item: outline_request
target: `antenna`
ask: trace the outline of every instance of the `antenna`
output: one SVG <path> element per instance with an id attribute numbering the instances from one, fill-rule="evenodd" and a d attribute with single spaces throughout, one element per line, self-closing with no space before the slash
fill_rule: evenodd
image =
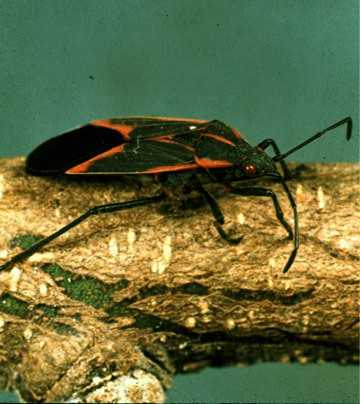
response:
<path id="1" fill-rule="evenodd" d="M 334 129 L 345 124 L 347 125 L 346 132 L 346 140 L 350 140 L 352 132 L 352 121 L 351 117 L 346 117 L 323 130 L 319 132 L 312 136 L 302 143 L 291 149 L 287 152 L 286 153 L 277 155 L 271 159 L 275 162 L 283 160 L 288 156 L 294 152 L 302 148 L 306 145 L 312 142 L 320 137 L 329 131 Z"/>

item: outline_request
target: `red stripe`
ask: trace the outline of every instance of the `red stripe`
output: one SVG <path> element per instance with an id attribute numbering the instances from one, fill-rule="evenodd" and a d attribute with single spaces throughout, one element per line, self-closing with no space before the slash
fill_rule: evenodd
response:
<path id="1" fill-rule="evenodd" d="M 126 144 L 122 144 L 122 145 L 117 146 L 110 149 L 78 165 L 71 168 L 64 173 L 69 174 L 77 174 L 84 173 L 88 172 L 90 168 L 94 161 L 101 160 L 105 158 L 110 157 L 114 155 L 122 152 L 125 145 Z"/>
<path id="2" fill-rule="evenodd" d="M 190 170 L 197 169 L 198 165 L 195 163 L 187 163 L 183 164 L 169 165 L 154 167 L 139 173 L 153 174 L 165 172 L 172 172 Z"/>
<path id="3" fill-rule="evenodd" d="M 118 124 L 112 123 L 108 120 L 104 119 L 105 120 L 95 120 L 91 122 L 91 124 L 102 127 L 113 129 L 117 131 L 123 136 L 124 140 L 129 140 L 130 138 L 130 133 L 134 130 L 134 126 L 132 125 L 122 124 Z"/>
<path id="4" fill-rule="evenodd" d="M 231 145 L 231 146 L 235 147 L 235 144 L 229 140 L 220 135 L 218 135 L 211 133 L 205 133 L 204 136 L 212 138 L 220 142 Z"/>
<path id="5" fill-rule="evenodd" d="M 195 160 L 198 165 L 199 166 L 203 168 L 209 169 L 214 168 L 225 168 L 233 166 L 234 165 L 230 162 L 225 160 L 215 160 L 203 158 L 199 158 L 195 157 Z"/>

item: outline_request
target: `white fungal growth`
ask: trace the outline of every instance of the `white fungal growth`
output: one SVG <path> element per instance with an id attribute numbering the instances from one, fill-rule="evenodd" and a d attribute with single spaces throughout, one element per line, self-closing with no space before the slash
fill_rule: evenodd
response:
<path id="1" fill-rule="evenodd" d="M 128 243 L 128 249 L 129 253 L 133 253 L 134 249 L 134 245 L 136 240 L 136 234 L 133 228 L 129 228 L 128 231 L 127 239 Z"/>
<path id="2" fill-rule="evenodd" d="M 302 364 L 307 364 L 309 361 L 308 357 L 304 356 L 300 356 L 297 358 L 299 363 Z"/>
<path id="3" fill-rule="evenodd" d="M 164 273 L 167 267 L 167 265 L 161 258 L 160 260 L 156 260 L 152 262 L 151 266 L 151 270 L 153 273 L 157 273 L 160 274 Z"/>
<path id="4" fill-rule="evenodd" d="M 277 264 L 275 259 L 274 258 L 270 258 L 268 262 L 268 263 L 271 269 L 272 268 L 276 268 Z"/>
<path id="5" fill-rule="evenodd" d="M 161 273 L 165 272 L 166 268 L 167 268 L 167 264 L 163 261 L 162 260 L 158 262 L 158 266 L 157 271 L 159 274 L 163 274 Z"/>
<path id="6" fill-rule="evenodd" d="M 304 325 L 305 326 L 307 327 L 308 326 L 310 322 L 310 318 L 309 315 L 304 315 L 303 319 L 302 320 L 302 321 Z"/>
<path id="7" fill-rule="evenodd" d="M 158 271 L 158 262 L 156 261 L 152 261 L 151 266 L 151 270 L 153 273 L 157 273 Z"/>
<path id="8" fill-rule="evenodd" d="M 248 317 L 252 320 L 256 317 L 255 312 L 254 310 L 250 310 L 248 314 Z"/>
<path id="9" fill-rule="evenodd" d="M 5 181 L 3 176 L 1 174 L 0 176 L 0 199 L 2 199 L 4 195 L 5 191 Z"/>
<path id="10" fill-rule="evenodd" d="M 351 242 L 350 241 L 343 238 L 341 238 L 337 243 L 338 248 L 344 250 L 348 250 L 346 251 L 352 250 L 353 246 Z"/>
<path id="11" fill-rule="evenodd" d="M 236 324 L 233 318 L 227 318 L 225 322 L 225 328 L 228 330 L 233 330 L 236 326 Z"/>
<path id="12" fill-rule="evenodd" d="M 98 376 L 94 376 L 92 380 L 92 383 L 95 385 L 97 385 L 101 383 L 103 379 L 102 378 Z"/>
<path id="13" fill-rule="evenodd" d="M 290 280 L 285 280 L 284 283 L 284 288 L 287 292 L 291 287 L 291 285 L 292 285 Z"/>
<path id="14" fill-rule="evenodd" d="M 207 314 L 209 311 L 209 306 L 208 302 L 204 300 L 200 300 L 198 303 L 198 305 L 200 309 L 200 313 L 203 314 Z"/>
<path id="15" fill-rule="evenodd" d="M 165 262 L 165 263 L 169 264 L 171 259 L 172 251 L 171 241 L 171 236 L 167 236 L 164 241 L 163 246 L 163 258 Z"/>
<path id="16" fill-rule="evenodd" d="M 24 330 L 23 334 L 24 338 L 28 341 L 32 338 L 33 334 L 33 333 L 30 327 L 28 327 Z"/>
<path id="17" fill-rule="evenodd" d="M 48 295 L 48 287 L 46 283 L 41 283 L 39 287 L 39 290 L 40 296 L 45 297 Z"/>
<path id="18" fill-rule="evenodd" d="M 237 222 L 241 225 L 245 224 L 245 217 L 243 213 L 239 213 L 237 216 Z"/>
<path id="19" fill-rule="evenodd" d="M 189 126 L 190 131 L 191 130 L 194 130 L 198 127 L 194 126 Z"/>
<path id="20" fill-rule="evenodd" d="M 65 402 L 71 403 L 76 402 L 88 402 L 135 403 L 145 403 L 152 402 L 161 403 L 165 401 L 164 393 L 161 385 L 157 378 L 152 374 L 139 369 L 137 369 L 128 374 L 114 377 L 110 380 L 103 379 L 96 389 L 92 389 L 86 396 L 86 401 L 79 400 L 75 395 Z"/>
<path id="21" fill-rule="evenodd" d="M 6 321 L 1 317 L 0 318 L 0 332 L 3 331 Z"/>
<path id="22" fill-rule="evenodd" d="M 190 316 L 191 317 L 187 317 L 185 321 L 185 326 L 188 328 L 194 328 L 196 325 L 196 319 L 194 317 Z"/>
<path id="23" fill-rule="evenodd" d="M 211 321 L 211 317 L 207 315 L 204 315 L 202 318 L 202 322 L 205 323 L 210 323 Z"/>
<path id="24" fill-rule="evenodd" d="M 18 284 L 20 280 L 22 275 L 22 271 L 17 267 L 15 267 L 10 271 L 9 286 L 9 290 L 12 292 L 16 292 L 18 289 Z"/>
<path id="25" fill-rule="evenodd" d="M 162 250 L 162 256 L 156 260 L 151 263 L 151 269 L 153 273 L 155 273 L 162 274 L 166 269 L 169 265 L 171 260 L 172 252 L 171 240 L 171 236 L 167 236 L 164 241 L 163 243 Z"/>
<path id="26" fill-rule="evenodd" d="M 324 193 L 322 187 L 320 186 L 317 191 L 317 193 L 318 205 L 319 209 L 324 209 L 326 204 L 326 201 Z"/>
<path id="27" fill-rule="evenodd" d="M 274 258 L 270 258 L 268 262 L 269 266 L 268 273 L 267 281 L 269 289 L 273 289 L 274 285 L 272 274 L 272 269 L 276 267 L 276 261 Z"/>
<path id="28" fill-rule="evenodd" d="M 118 245 L 115 235 L 111 236 L 109 243 L 109 249 L 110 255 L 114 257 L 118 255 Z"/>
<path id="29" fill-rule="evenodd" d="M 303 194 L 303 186 L 300 184 L 298 184 L 296 190 L 296 198 L 298 198 L 302 196 Z"/>

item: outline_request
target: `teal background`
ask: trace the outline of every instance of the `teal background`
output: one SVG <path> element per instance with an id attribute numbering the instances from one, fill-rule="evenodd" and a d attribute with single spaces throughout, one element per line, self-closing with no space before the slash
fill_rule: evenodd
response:
<path id="1" fill-rule="evenodd" d="M 236 127 L 246 135 L 250 143 L 255 144 L 268 137 L 273 137 L 284 151 L 315 132 L 348 115 L 354 118 L 354 136 L 349 144 L 344 139 L 343 128 L 293 155 L 291 161 L 359 161 L 358 113 L 359 107 L 358 52 L 359 9 L 357 0 L 251 0 L 176 0 L 171 1 L 129 0 L 64 0 L 60 1 L 0 0 L 0 157 L 24 155 L 40 142 L 58 133 L 93 119 L 130 115 L 161 115 L 220 119 Z M 358 402 L 358 368 L 332 365 L 312 366 L 262 364 L 243 369 L 233 368 L 207 370 L 195 375 L 177 377 L 168 401 L 347 402 Z"/>

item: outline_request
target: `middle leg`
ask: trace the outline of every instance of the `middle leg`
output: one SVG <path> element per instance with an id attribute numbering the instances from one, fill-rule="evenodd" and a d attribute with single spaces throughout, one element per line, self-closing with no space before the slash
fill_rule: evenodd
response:
<path id="1" fill-rule="evenodd" d="M 202 185 L 199 181 L 196 181 L 196 189 L 203 197 L 209 206 L 213 215 L 215 219 L 214 224 L 220 236 L 226 241 L 230 244 L 235 245 L 239 243 L 242 240 L 243 236 L 235 237 L 231 237 L 222 227 L 225 221 L 224 216 L 219 205 L 216 200 Z"/>

